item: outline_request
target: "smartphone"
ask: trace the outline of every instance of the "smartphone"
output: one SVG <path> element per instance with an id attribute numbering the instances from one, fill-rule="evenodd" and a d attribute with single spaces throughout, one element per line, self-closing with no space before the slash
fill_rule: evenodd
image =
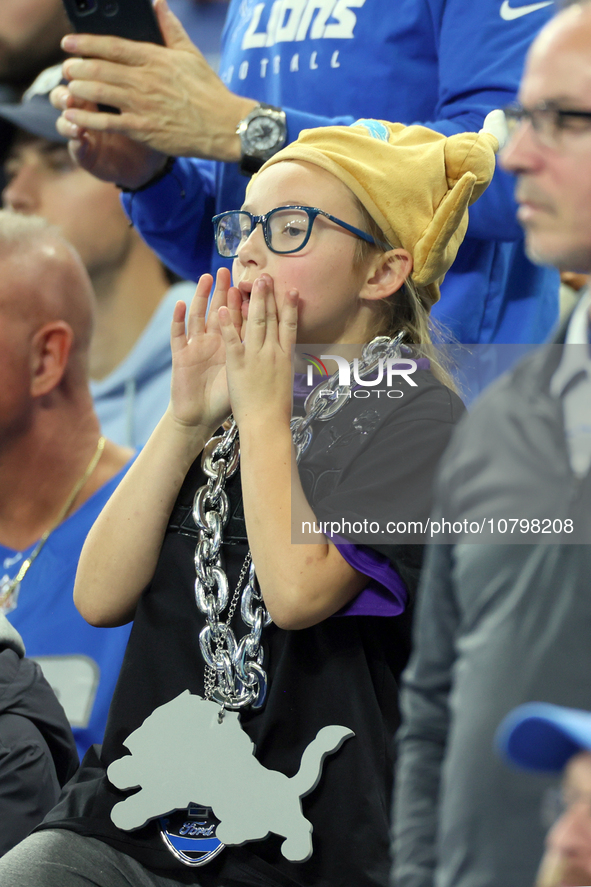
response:
<path id="1" fill-rule="evenodd" d="M 152 5 L 151 0 L 63 0 L 66 11 L 75 31 L 82 33 L 117 36 L 122 38 L 163 45 L 164 43 Z"/>

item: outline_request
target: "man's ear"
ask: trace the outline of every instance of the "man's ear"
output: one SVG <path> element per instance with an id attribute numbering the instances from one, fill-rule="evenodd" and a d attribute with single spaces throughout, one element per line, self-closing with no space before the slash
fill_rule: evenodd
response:
<path id="1" fill-rule="evenodd" d="M 360 297 L 369 300 L 376 300 L 386 298 L 399 290 L 411 273 L 413 268 L 413 260 L 411 255 L 406 249 L 396 248 L 387 252 L 378 254 L 368 267 L 367 278 L 360 292 Z"/>
<path id="2" fill-rule="evenodd" d="M 63 377 L 68 361 L 73 339 L 73 331 L 69 324 L 63 321 L 53 321 L 42 326 L 34 335 L 31 345 L 31 396 L 39 397 L 49 393 L 59 385 Z"/>

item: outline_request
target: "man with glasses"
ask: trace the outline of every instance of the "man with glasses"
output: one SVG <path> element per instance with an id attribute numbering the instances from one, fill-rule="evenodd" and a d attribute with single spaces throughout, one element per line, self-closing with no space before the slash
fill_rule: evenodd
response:
<path id="1" fill-rule="evenodd" d="M 553 785 L 542 792 L 541 816 L 549 825 L 544 855 L 534 887 L 584 887 L 591 884 L 591 716 L 589 712 L 541 703 L 529 703 L 519 707 L 510 713 L 501 725 L 497 737 L 497 746 L 508 762 L 533 773 L 563 774 L 560 790 Z"/>
<path id="2" fill-rule="evenodd" d="M 500 721 L 514 706 L 533 700 L 591 710 L 591 606 L 588 587 L 591 572 L 591 358 L 589 353 L 591 295 L 584 293 L 561 338 L 567 347 L 552 345 L 534 353 L 484 395 L 454 437 L 441 467 L 433 521 L 457 522 L 461 534 L 429 549 L 418 600 L 413 656 L 404 677 L 395 809 L 393 885 L 404 887 L 522 887 L 533 884 L 545 837 L 539 815 L 539 782 L 529 775 L 511 773 L 493 753 L 493 737 Z M 527 254 L 537 261 L 588 273 L 591 269 L 591 3 L 585 1 L 563 11 L 542 31 L 530 50 L 519 96 L 521 106 L 508 112 L 511 136 L 502 157 L 504 167 L 515 174 L 519 221 L 525 229 Z"/>

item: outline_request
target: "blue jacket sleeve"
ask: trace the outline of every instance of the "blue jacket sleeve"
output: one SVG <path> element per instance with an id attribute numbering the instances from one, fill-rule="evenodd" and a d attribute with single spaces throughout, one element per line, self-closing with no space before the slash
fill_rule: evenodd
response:
<path id="1" fill-rule="evenodd" d="M 432 119 L 418 120 L 408 117 L 408 109 L 398 109 L 394 95 L 389 120 L 407 123 L 421 123 L 447 136 L 466 131 L 479 131 L 488 112 L 496 108 L 502 108 L 514 100 L 517 93 L 527 51 L 536 34 L 554 12 L 552 0 L 524 14 L 511 17 L 499 0 L 428 0 L 438 61 L 438 100 Z M 523 236 L 516 219 L 513 178 L 498 167 L 491 185 L 470 211 L 469 236 L 482 239 L 503 240 L 517 240 Z M 353 122 L 353 117 L 328 118 L 286 108 L 289 141 L 294 140 L 303 128 L 331 125 L 347 125 Z M 397 66 L 403 69 L 405 65 L 404 53 L 411 64 L 423 50 L 424 32 L 418 32 L 397 43 Z M 521 0 L 512 0 L 512 7 L 527 9 L 531 4 L 523 4 Z"/>
<path id="2" fill-rule="evenodd" d="M 553 11 L 553 0 L 541 0 L 536 4 L 524 4 L 524 0 L 510 0 L 511 4 L 490 0 L 388 0 L 396 6 L 386 14 L 395 17 L 396 27 L 390 29 L 386 61 L 390 52 L 393 60 L 387 102 L 379 101 L 380 116 L 404 123 L 422 123 L 448 136 L 461 131 L 479 131 L 487 113 L 510 102 L 516 94 L 528 45 Z M 170 176 L 146 191 L 124 199 L 124 204 L 146 239 L 180 275 L 193 279 L 211 266 L 211 235 L 209 218 L 217 210 L 239 205 L 245 184 L 234 165 L 181 158 Z M 341 106 L 356 109 L 355 116 L 329 116 L 317 112 L 324 106 L 321 99 L 314 101 L 313 87 L 294 93 L 287 79 L 275 85 L 255 78 L 241 82 L 244 93 L 285 107 L 289 142 L 295 140 L 302 129 L 330 125 L 350 125 L 357 116 L 377 116 L 369 110 L 374 104 L 368 94 L 366 114 L 363 87 L 348 92 Z M 468 236 L 485 240 L 518 241 L 523 235 L 516 221 L 512 178 L 498 169 L 491 185 L 471 210 Z M 404 72 L 412 72 L 412 89 L 394 89 L 391 84 L 404 79 Z M 234 67 L 243 56 L 233 47 L 239 34 L 232 32 L 234 41 L 228 40 L 228 51 L 235 54 Z M 359 43 L 357 51 L 361 62 L 367 50 L 366 43 Z M 509 18 L 502 18 L 501 10 L 510 9 Z M 230 22 L 238 30 L 241 18 Z"/>
<path id="3" fill-rule="evenodd" d="M 210 271 L 213 234 L 211 218 L 215 211 L 216 164 L 210 161 L 182 158 L 176 160 L 172 172 L 146 191 L 122 194 L 122 204 L 130 220 L 139 230 L 144 238 L 169 267 L 183 279 L 196 280 L 202 274 Z"/>

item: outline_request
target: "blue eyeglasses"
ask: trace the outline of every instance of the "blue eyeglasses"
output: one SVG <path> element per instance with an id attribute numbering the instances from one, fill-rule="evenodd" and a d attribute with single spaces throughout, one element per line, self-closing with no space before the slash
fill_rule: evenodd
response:
<path id="1" fill-rule="evenodd" d="M 220 256 L 227 258 L 235 258 L 241 245 L 245 242 L 260 222 L 266 245 L 273 252 L 279 254 L 288 254 L 296 252 L 304 248 L 308 242 L 314 222 L 318 215 L 322 215 L 356 236 L 387 251 L 392 248 L 387 244 L 377 240 L 365 232 L 317 208 L 299 205 L 278 207 L 263 215 L 254 215 L 247 211 L 239 210 L 223 212 L 213 217 L 214 232 L 216 248 Z"/>

